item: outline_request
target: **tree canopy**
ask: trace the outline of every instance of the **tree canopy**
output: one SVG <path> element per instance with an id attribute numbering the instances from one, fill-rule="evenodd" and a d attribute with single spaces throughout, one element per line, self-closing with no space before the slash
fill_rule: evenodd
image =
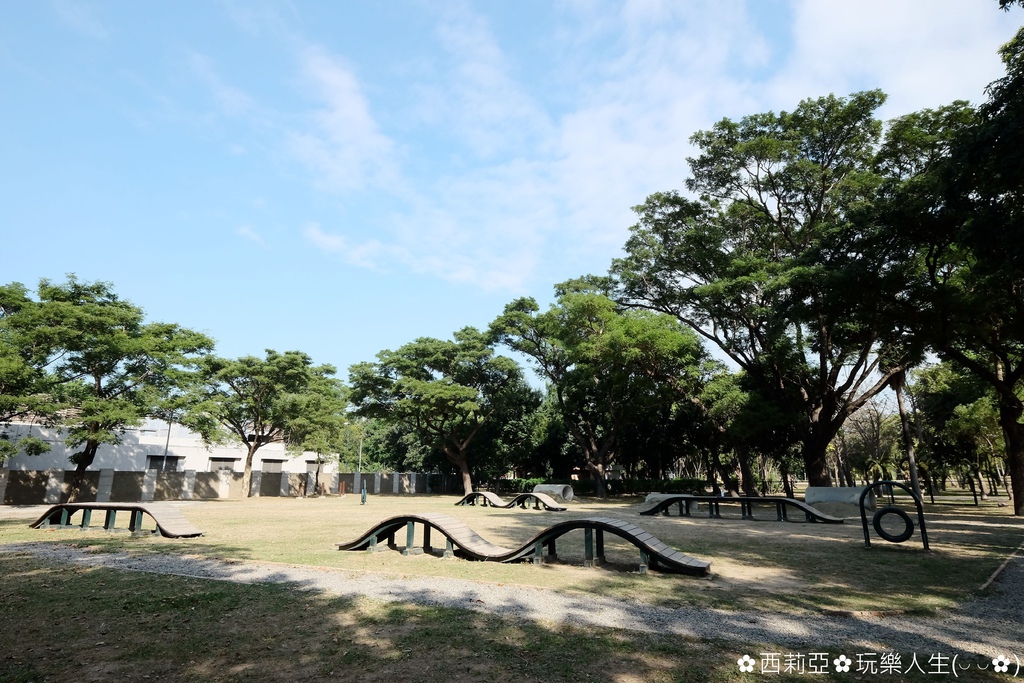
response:
<path id="1" fill-rule="evenodd" d="M 455 333 L 452 340 L 421 338 L 404 345 L 395 351 L 386 350 L 378 353 L 376 362 L 355 364 L 350 369 L 351 398 L 358 414 L 392 423 L 400 423 L 415 431 L 423 443 L 442 452 L 461 472 L 465 494 L 473 491 L 469 455 L 486 424 L 502 415 L 510 417 L 539 402 L 523 379 L 521 368 L 511 358 L 495 355 L 486 338 L 476 329 L 468 327 Z"/>
<path id="2" fill-rule="evenodd" d="M 532 297 L 512 301 L 490 327 L 492 338 L 531 358 L 538 372 L 551 384 L 562 419 L 585 458 L 585 465 L 597 482 L 599 495 L 604 495 L 605 472 L 619 454 L 628 425 L 659 407 L 670 407 L 698 390 L 708 368 L 705 353 L 695 335 L 668 316 L 638 311 L 622 311 L 601 290 L 583 281 L 560 285 L 557 302 L 543 313 Z"/>
<path id="3" fill-rule="evenodd" d="M 736 121 L 725 119 L 691 138 L 701 154 L 689 160 L 692 173 L 685 186 L 700 197 L 692 200 L 674 191 L 656 193 L 635 209 L 639 218 L 626 245 L 626 256 L 614 262 L 612 271 L 619 284 L 618 298 L 626 305 L 670 314 L 719 348 L 743 370 L 752 386 L 780 407 L 800 417 L 800 439 L 807 475 L 812 486 L 831 484 L 824 453 L 846 418 L 881 390 L 903 366 L 900 357 L 886 353 L 890 338 L 878 312 L 884 301 L 875 269 L 843 246 L 862 226 L 860 220 L 883 180 L 873 165 L 883 126 L 873 115 L 885 98 L 880 91 L 866 91 L 843 98 L 831 96 L 802 101 L 793 112 L 755 114 Z"/>
<path id="4" fill-rule="evenodd" d="M 320 401 L 320 408 L 340 405 L 336 400 L 337 386 L 330 380 L 336 369 L 328 364 L 314 366 L 311 358 L 298 350 L 281 353 L 268 349 L 264 358 L 249 356 L 233 359 L 211 356 L 202 359 L 199 369 L 199 381 L 191 390 L 190 408 L 183 422 L 210 442 L 233 440 L 246 448 L 242 485 L 243 496 L 253 496 L 251 481 L 254 454 L 266 444 L 286 442 L 290 426 L 300 430 L 304 438 L 318 441 L 327 431 L 321 412 L 308 415 L 309 422 L 300 423 L 303 409 L 313 403 Z"/>
<path id="5" fill-rule="evenodd" d="M 4 322 L 19 335 L 23 359 L 38 368 L 41 361 L 47 372 L 45 400 L 60 408 L 59 423 L 66 431 L 65 443 L 72 448 L 82 448 L 70 457 L 77 470 L 68 493 L 72 500 L 78 493 L 86 470 L 93 462 L 100 444 L 119 444 L 127 427 L 137 425 L 152 414 L 162 397 L 172 390 L 184 370 L 194 365 L 214 344 L 207 336 L 170 323 L 146 323 L 141 308 L 119 298 L 109 282 L 81 282 L 72 275 L 63 284 L 40 280 L 35 301 L 23 300 L 21 307 Z"/>

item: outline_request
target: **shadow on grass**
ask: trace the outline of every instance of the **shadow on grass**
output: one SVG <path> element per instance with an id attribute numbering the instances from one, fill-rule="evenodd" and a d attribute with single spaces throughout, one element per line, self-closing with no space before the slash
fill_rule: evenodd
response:
<path id="1" fill-rule="evenodd" d="M 729 681 L 736 659 L 706 645 L 657 635 L 619 634 L 609 630 L 556 627 L 506 620 L 472 611 L 405 604 L 386 604 L 328 596 L 290 584 L 247 585 L 79 566 L 53 566 L 25 556 L 0 555 L 0 570 L 7 579 L 0 589 L 0 636 L 6 646 L 0 665 L 0 678 L 11 683 L 46 679 L 91 681 L 159 679 L 169 681 L 310 681 L 333 680 L 389 681 L 402 680 L 433 681 L 524 680 L 565 681 Z"/>
<path id="2" fill-rule="evenodd" d="M 793 652 L 745 637 L 751 626 L 743 615 L 721 615 L 721 626 L 735 634 L 728 639 L 701 640 L 668 627 L 653 633 L 526 621 L 468 609 L 379 602 L 326 595 L 294 583 L 249 585 L 73 565 L 52 565 L 24 555 L 0 554 L 0 637 L 6 645 L 0 664 L 0 679 L 16 683 L 46 679 L 82 681 L 325 681 L 329 680 L 454 682 L 522 680 L 633 683 L 644 681 L 728 681 L 740 679 L 735 662 L 741 655 L 772 651 Z M 972 670 L 960 673 L 959 680 L 999 680 L 995 673 Z M 920 645 L 949 653 L 948 643 L 923 640 Z M 817 651 L 830 649 L 810 632 L 806 643 Z M 855 624 L 838 632 L 858 643 Z M 819 676 L 822 680 L 849 680 L 849 675 Z M 468 605 L 483 598 L 469 592 L 464 597 Z M 781 676 L 772 680 L 797 681 L 804 675 Z M 527 606 L 512 599 L 509 609 L 522 609 Z M 396 599 L 415 599 L 398 591 Z M 639 608 L 638 619 L 652 616 Z M 930 680 L 923 675 L 900 680 Z M 831 648 L 833 656 L 850 650 Z"/>

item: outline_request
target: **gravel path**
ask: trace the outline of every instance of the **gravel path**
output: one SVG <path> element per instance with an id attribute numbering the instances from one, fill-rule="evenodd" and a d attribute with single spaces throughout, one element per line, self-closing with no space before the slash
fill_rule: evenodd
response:
<path id="1" fill-rule="evenodd" d="M 768 643 L 795 651 L 807 652 L 823 648 L 841 648 L 848 654 L 872 652 L 916 653 L 925 667 L 929 654 L 958 655 L 980 662 L 1001 655 L 1009 657 L 1013 674 L 1015 657 L 1024 665 L 1024 645 L 1020 644 L 1024 622 L 1024 553 L 1018 554 L 1007 563 L 987 595 L 941 617 L 800 615 L 737 612 L 691 608 L 661 608 L 618 599 L 562 593 L 550 590 L 440 578 L 395 578 L 381 575 L 326 568 L 258 562 L 234 562 L 170 555 L 135 557 L 124 554 L 91 553 L 71 546 L 24 543 L 0 546 L 1 553 L 23 553 L 51 563 L 66 563 L 245 583 L 286 582 L 302 588 L 346 596 L 464 608 L 513 618 L 675 634 L 690 638 L 727 640 L 748 643 Z"/>

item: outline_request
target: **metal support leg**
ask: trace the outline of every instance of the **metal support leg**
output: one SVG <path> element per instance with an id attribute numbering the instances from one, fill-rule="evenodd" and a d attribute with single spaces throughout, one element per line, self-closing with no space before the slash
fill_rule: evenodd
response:
<path id="1" fill-rule="evenodd" d="M 539 541 L 534 544 L 534 554 L 532 559 L 533 565 L 539 565 L 543 564 L 543 543 Z"/>
<path id="2" fill-rule="evenodd" d="M 104 526 L 105 531 L 112 531 L 115 529 L 116 517 L 116 513 L 117 511 L 113 509 L 110 509 L 106 511 Z"/>
<path id="3" fill-rule="evenodd" d="M 90 525 L 91 521 L 91 509 L 83 509 L 82 514 L 82 520 L 80 525 L 81 529 L 88 529 Z"/>
<path id="4" fill-rule="evenodd" d="M 142 534 L 142 529 L 143 513 L 138 510 L 132 510 L 131 512 L 129 530 L 134 535 Z"/>
<path id="5" fill-rule="evenodd" d="M 584 529 L 585 555 L 584 567 L 593 567 L 594 563 L 594 548 L 593 529 L 588 527 Z"/>
<path id="6" fill-rule="evenodd" d="M 424 535 L 423 548 L 423 552 L 428 553 L 428 554 L 432 552 L 431 539 L 431 528 L 429 525 L 425 525 L 423 535 Z"/>
<path id="7" fill-rule="evenodd" d="M 606 564 L 604 548 L 604 531 L 600 529 L 596 529 L 596 548 L 595 565 L 601 565 Z"/>
<path id="8" fill-rule="evenodd" d="M 558 558 L 557 557 L 556 543 L 555 538 L 547 542 L 547 551 L 546 561 L 552 562 L 556 562 Z"/>
<path id="9" fill-rule="evenodd" d="M 405 548 L 401 553 L 406 556 L 422 554 L 423 550 L 420 548 L 414 548 L 415 528 L 415 523 L 410 520 L 407 524 L 407 535 Z"/>
<path id="10" fill-rule="evenodd" d="M 61 516 L 60 527 L 63 528 L 69 526 L 71 514 L 67 508 L 61 508 Z"/>

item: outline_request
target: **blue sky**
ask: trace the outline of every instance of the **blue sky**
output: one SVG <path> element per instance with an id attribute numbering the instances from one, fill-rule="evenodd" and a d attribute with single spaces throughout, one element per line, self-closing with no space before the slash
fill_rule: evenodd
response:
<path id="1" fill-rule="evenodd" d="M 408 2 L 126 2 L 43 1 L 6 3 L 0 29 L 0 230 L 3 236 L 0 281 L 31 284 L 73 272 L 83 279 L 112 281 L 121 295 L 146 309 L 149 318 L 203 330 L 218 340 L 217 353 L 232 356 L 297 349 L 340 369 L 421 336 L 446 337 L 466 324 L 484 328 L 513 298 L 528 295 L 549 302 L 553 284 L 586 273 L 604 273 L 626 239 L 634 207 L 652 192 L 682 187 L 691 134 L 723 118 L 794 107 L 802 98 L 881 87 L 891 96 L 881 114 L 887 118 L 960 98 L 980 102 L 986 85 L 1003 73 L 995 50 L 1015 33 L 1024 12 L 999 12 L 995 0 L 626 1 Z"/>

